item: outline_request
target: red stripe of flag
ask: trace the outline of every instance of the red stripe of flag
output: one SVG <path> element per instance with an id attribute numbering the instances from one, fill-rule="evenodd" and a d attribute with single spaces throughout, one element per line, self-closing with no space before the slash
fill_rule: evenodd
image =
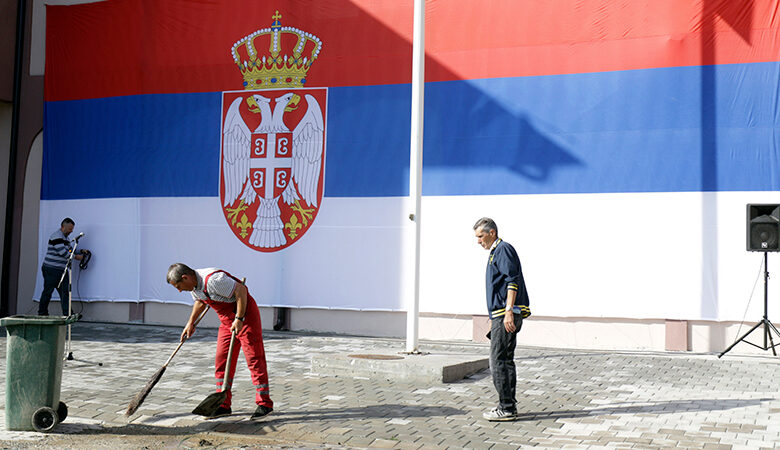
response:
<path id="1" fill-rule="evenodd" d="M 411 80 L 412 0 L 289 0 L 283 1 L 231 0 L 114 0 L 70 6 L 47 6 L 46 97 L 47 101 L 154 93 L 208 92 L 242 89 L 243 79 L 230 54 L 233 43 L 250 33 L 270 26 L 275 11 L 282 13 L 282 24 L 309 32 L 322 39 L 323 49 L 307 76 L 306 87 L 375 85 L 405 83 Z M 426 80 L 433 81 L 595 72 L 679 66 L 777 61 L 780 54 L 780 24 L 777 1 L 771 0 L 430 0 L 426 1 Z"/>

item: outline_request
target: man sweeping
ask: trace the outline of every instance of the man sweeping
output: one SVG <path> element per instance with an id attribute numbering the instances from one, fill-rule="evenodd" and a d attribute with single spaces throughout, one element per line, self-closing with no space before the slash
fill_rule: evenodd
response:
<path id="1" fill-rule="evenodd" d="M 181 335 L 182 340 L 191 337 L 195 331 L 195 324 L 201 312 L 209 306 L 217 312 L 220 322 L 216 355 L 215 372 L 217 390 L 221 391 L 224 382 L 227 395 L 224 402 L 206 419 L 211 419 L 232 414 L 230 385 L 233 379 L 239 352 L 234 350 L 229 365 L 230 373 L 224 374 L 232 335 L 234 331 L 244 353 L 255 389 L 255 401 L 258 406 L 249 420 L 258 420 L 273 412 L 273 403 L 269 394 L 269 383 L 263 342 L 261 320 L 259 310 L 255 301 L 244 284 L 226 271 L 212 268 L 194 270 L 182 263 L 175 263 L 168 268 L 167 282 L 179 290 L 190 292 L 194 300 L 192 313 Z"/>

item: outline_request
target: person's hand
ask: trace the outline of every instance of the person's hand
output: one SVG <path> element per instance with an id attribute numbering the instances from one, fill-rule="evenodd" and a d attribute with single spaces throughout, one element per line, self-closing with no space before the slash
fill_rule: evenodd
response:
<path id="1" fill-rule="evenodd" d="M 230 330 L 236 333 L 236 335 L 240 333 L 242 329 L 244 324 L 242 320 L 234 319 L 233 323 Z"/>
<path id="2" fill-rule="evenodd" d="M 506 311 L 504 318 L 504 324 L 505 330 L 509 333 L 514 333 L 516 329 L 514 321 L 513 311 L 511 309 Z"/>
<path id="3" fill-rule="evenodd" d="M 193 324 L 189 323 L 185 326 L 180 338 L 180 342 L 183 342 L 193 335 L 195 331 L 195 327 Z"/>

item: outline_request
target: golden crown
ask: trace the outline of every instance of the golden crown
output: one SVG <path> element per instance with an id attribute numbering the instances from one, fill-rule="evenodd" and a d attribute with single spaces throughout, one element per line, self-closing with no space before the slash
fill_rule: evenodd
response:
<path id="1" fill-rule="evenodd" d="M 244 78 L 244 88 L 248 90 L 272 88 L 303 87 L 306 80 L 306 74 L 320 53 L 322 46 L 321 40 L 312 34 L 293 27 L 281 26 L 281 15 L 277 10 L 272 17 L 273 21 L 271 27 L 256 31 L 246 36 L 234 44 L 231 50 L 233 58 Z M 286 34 L 297 36 L 297 42 L 290 53 L 282 53 L 280 37 Z M 269 54 L 261 55 L 257 52 L 255 42 L 259 37 L 270 36 Z M 309 56 L 302 56 L 308 42 L 315 44 Z M 246 47 L 243 57 L 238 53 L 242 47 Z"/>

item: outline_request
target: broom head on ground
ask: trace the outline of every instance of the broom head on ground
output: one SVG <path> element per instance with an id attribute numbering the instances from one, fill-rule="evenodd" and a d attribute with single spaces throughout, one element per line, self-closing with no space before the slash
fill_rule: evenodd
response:
<path id="1" fill-rule="evenodd" d="M 128 417 L 135 413 L 144 401 L 153 388 L 159 381 L 166 370 L 167 366 L 163 366 L 154 374 L 144 387 L 133 399 L 128 406 L 124 416 Z"/>
<path id="2" fill-rule="evenodd" d="M 159 382 L 167 367 L 184 343 L 186 339 L 180 341 L 176 348 L 165 363 L 152 377 L 138 394 L 134 398 L 129 405 L 124 415 L 128 417 L 135 413 L 153 388 Z M 194 323 L 196 327 L 206 314 L 210 307 L 207 305 Z"/>

